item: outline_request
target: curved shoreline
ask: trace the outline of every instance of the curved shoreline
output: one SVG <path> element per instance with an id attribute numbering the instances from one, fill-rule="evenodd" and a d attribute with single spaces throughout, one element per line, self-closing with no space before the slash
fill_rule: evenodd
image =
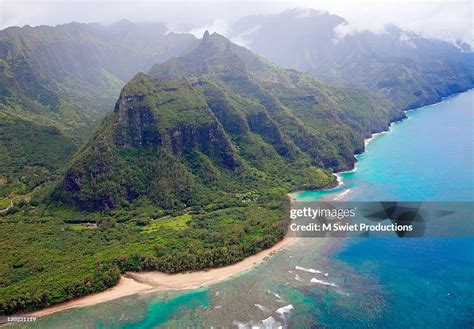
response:
<path id="1" fill-rule="evenodd" d="M 336 176 L 333 182 L 327 186 L 313 191 L 329 191 L 338 189 L 342 187 L 344 183 L 342 175 L 346 173 L 349 173 L 357 171 L 358 156 L 359 156 L 367 152 L 366 147 L 373 141 L 382 135 L 386 134 L 391 132 L 395 124 L 401 123 L 411 118 L 405 114 L 409 113 L 407 112 L 415 111 L 422 108 L 439 104 L 461 93 L 468 91 L 472 89 L 468 89 L 468 90 L 458 93 L 453 94 L 449 96 L 443 97 L 440 101 L 433 103 L 428 104 L 417 107 L 404 110 L 402 112 L 406 115 L 402 118 L 394 120 L 388 123 L 388 129 L 378 132 L 371 133 L 369 137 L 364 138 L 364 148 L 362 152 L 354 155 L 356 160 L 352 169 L 337 171 L 333 172 L 333 176 Z M 295 191 L 288 194 L 292 203 L 297 201 L 297 195 L 303 191 Z"/>
<path id="2" fill-rule="evenodd" d="M 271 256 L 278 251 L 294 243 L 298 238 L 290 237 L 286 237 L 270 248 L 262 251 L 254 255 L 250 256 L 239 262 L 228 266 L 206 270 L 186 273 L 168 274 L 160 272 L 128 272 L 122 275 L 117 285 L 102 292 L 77 298 L 26 314 L 29 315 L 39 317 L 70 309 L 91 306 L 131 295 L 149 293 L 157 291 L 168 291 L 191 290 L 196 289 L 216 283 L 233 277 L 241 274 L 264 262 Z M 410 118 L 406 117 L 400 120 L 392 121 L 389 125 L 387 130 L 371 134 L 372 135 L 364 140 L 364 151 L 356 156 L 366 152 L 365 147 L 372 141 L 380 135 L 390 132 L 394 124 L 402 122 Z M 348 172 L 352 172 L 356 170 L 356 164 L 353 169 L 333 173 L 336 177 L 333 183 L 338 183 L 333 186 L 330 185 L 322 190 L 330 190 L 338 188 L 345 184 L 339 175 Z M 405 110 L 405 113 L 440 103 L 456 95 L 455 94 L 444 98 L 442 101 L 431 104 L 424 105 L 416 108 Z M 292 203 L 297 201 L 297 194 L 301 191 L 296 191 L 288 194 Z"/>
<path id="3" fill-rule="evenodd" d="M 172 274 L 168 274 L 156 271 L 144 272 L 127 272 L 122 275 L 117 285 L 102 292 L 77 298 L 61 303 L 53 305 L 43 309 L 32 312 L 25 313 L 24 315 L 40 317 L 70 309 L 91 306 L 136 294 L 149 293 L 159 291 L 167 291 L 190 290 L 201 288 L 230 278 L 241 274 L 249 270 L 262 263 L 277 252 L 294 243 L 299 238 L 291 237 L 286 237 L 270 248 L 261 251 L 254 255 L 248 257 L 237 263 L 223 267 L 206 270 L 192 272 Z"/>

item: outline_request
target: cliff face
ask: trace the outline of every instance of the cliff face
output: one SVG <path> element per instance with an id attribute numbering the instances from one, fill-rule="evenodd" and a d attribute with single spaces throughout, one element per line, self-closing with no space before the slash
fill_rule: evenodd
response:
<path id="1" fill-rule="evenodd" d="M 149 146 L 167 149 L 174 155 L 179 157 L 196 150 L 218 161 L 218 163 L 230 169 L 234 169 L 239 166 L 239 162 L 222 126 L 207 105 L 201 95 L 197 94 L 191 85 L 185 80 L 169 82 L 152 79 L 148 76 L 139 74 L 129 84 L 135 87 L 131 90 L 125 88 L 118 101 L 115 110 L 117 116 L 114 126 L 114 145 L 119 148 L 144 147 Z M 146 88 L 147 84 L 153 85 L 153 92 L 146 94 L 134 94 L 136 88 Z"/>
<path id="2" fill-rule="evenodd" d="M 189 192 L 194 184 L 193 171 L 206 175 L 199 166 L 191 168 L 189 163 L 201 157 L 206 159 L 211 166 L 223 170 L 236 171 L 241 165 L 238 155 L 220 123 L 209 108 L 201 95 L 185 80 L 166 81 L 153 79 L 143 74 L 138 74 L 123 90 L 116 104 L 114 114 L 90 144 L 70 167 L 64 177 L 63 190 L 72 202 L 81 208 L 90 209 L 109 209 L 118 207 L 122 201 L 130 202 L 142 195 L 155 199 L 160 206 L 169 207 L 181 202 L 185 204 L 192 202 Z M 162 184 L 166 180 L 170 181 L 166 184 Z"/>
<path id="3" fill-rule="evenodd" d="M 89 210 L 115 208 L 144 196 L 164 209 L 206 204 L 214 198 L 215 193 L 243 193 L 252 187 L 286 186 L 292 188 L 309 188 L 317 186 L 328 177 L 330 171 L 351 168 L 355 161 L 354 154 L 363 151 L 363 138 L 386 127 L 390 121 L 404 115 L 390 104 L 357 90 L 327 85 L 304 74 L 279 68 L 219 35 L 206 34 L 200 44 L 188 55 L 154 66 L 148 75 L 141 73 L 136 75 L 122 90 L 113 115 L 106 120 L 100 132 L 69 166 L 59 195 L 64 201 Z"/>
<path id="4" fill-rule="evenodd" d="M 354 164 L 353 152 L 359 153 L 363 147 L 363 137 L 368 137 L 371 133 L 381 131 L 391 121 L 403 118 L 404 114 L 391 103 L 360 90 L 336 85 L 330 86 L 307 75 L 293 70 L 284 70 L 272 64 L 242 47 L 237 46 L 222 36 L 215 33 L 205 35 L 200 44 L 189 54 L 152 67 L 149 74 L 156 78 L 176 79 L 180 77 L 195 78 L 195 88 L 202 90 L 207 101 L 217 117 L 226 119 L 232 115 L 232 121 L 242 113 L 245 117 L 246 125 L 266 142 L 277 148 L 280 155 L 286 152 L 294 156 L 303 152 L 313 165 L 339 170 L 349 168 Z M 228 114 L 238 111 L 239 115 Z M 224 103 L 226 110 L 220 110 Z"/>
<path id="5" fill-rule="evenodd" d="M 193 35 L 167 33 L 164 24 L 134 24 L 127 21 L 109 25 L 71 23 L 55 26 L 38 26 L 10 27 L 0 31 L 0 117 L 6 117 L 0 138 L 1 174 L 8 182 L 0 186 L 0 196 L 6 196 L 14 190 L 22 190 L 27 186 L 25 193 L 30 191 L 40 182 L 52 179 L 86 140 L 90 138 L 104 116 L 110 112 L 122 86 L 139 70 L 148 70 L 153 64 L 187 52 L 197 44 L 197 40 Z M 46 135 L 44 131 L 56 129 L 59 133 Z"/>
<path id="6" fill-rule="evenodd" d="M 149 69 L 152 64 L 190 51 L 198 41 L 191 35 L 166 34 L 166 27 L 161 24 L 134 24 L 127 21 L 107 26 L 96 24 L 86 24 L 72 23 L 51 27 L 47 26 L 29 27 L 11 27 L 0 31 L 0 103 L 21 112 L 22 116 L 38 123 L 49 120 L 62 130 L 66 130 L 87 135 L 82 129 L 86 130 L 94 120 L 101 118 L 116 98 L 121 88 L 136 72 Z"/>

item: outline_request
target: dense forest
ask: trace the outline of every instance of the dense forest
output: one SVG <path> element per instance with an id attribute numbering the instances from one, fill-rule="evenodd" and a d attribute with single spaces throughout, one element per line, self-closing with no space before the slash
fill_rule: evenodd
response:
<path id="1" fill-rule="evenodd" d="M 436 101 L 444 95 L 471 87 L 474 82 L 472 70 L 463 60 L 473 54 L 462 55 L 451 48 L 446 52 L 441 44 L 432 45 L 433 58 L 448 58 L 447 63 L 437 59 L 437 70 L 428 72 L 425 66 L 400 60 L 393 62 L 392 49 L 405 50 L 389 35 L 387 43 L 375 42 L 370 34 L 336 46 L 341 55 L 327 66 L 314 57 L 311 68 L 300 61 L 297 68 L 307 73 L 281 67 L 216 33 L 205 33 L 201 41 L 188 34 L 167 33 L 163 24 L 138 24 L 122 21 L 110 26 L 74 23 L 53 27 L 8 28 L 0 32 L 0 228 L 3 234 L 0 243 L 0 315 L 33 310 L 105 289 L 116 284 L 122 272 L 152 270 L 174 273 L 229 265 L 273 245 L 285 236 L 289 203 L 287 193 L 295 190 L 323 188 L 334 183 L 334 172 L 353 168 L 356 154 L 364 151 L 364 138 L 387 129 L 390 123 L 405 118 L 404 110 L 412 106 Z M 237 35 L 262 19 L 263 27 L 249 46 L 264 55 L 269 45 L 258 42 L 263 36 L 279 17 L 249 17 L 232 27 Z M 368 52 L 358 52 L 353 67 L 342 66 L 355 43 Z M 323 25 L 340 19 L 319 15 L 303 17 Z M 285 50 L 272 60 L 286 66 Z M 368 65 L 364 59 L 374 53 L 379 62 Z M 302 46 L 284 45 L 284 49 L 292 52 Z M 392 46 L 388 49 L 373 49 L 378 43 Z M 431 41 L 416 39 L 427 47 Z"/>
<path id="2" fill-rule="evenodd" d="M 158 23 L 133 24 L 124 20 L 109 26 L 73 23 L 56 26 L 22 27 L 11 27 L 0 31 L 0 160 L 0 199 L 8 196 L 30 192 L 47 181 L 53 180 L 72 156 L 92 135 L 103 119 L 112 109 L 121 89 L 137 72 L 149 69 L 153 64 L 187 52 L 195 46 L 197 39 L 189 34 L 166 34 L 166 26 Z"/>

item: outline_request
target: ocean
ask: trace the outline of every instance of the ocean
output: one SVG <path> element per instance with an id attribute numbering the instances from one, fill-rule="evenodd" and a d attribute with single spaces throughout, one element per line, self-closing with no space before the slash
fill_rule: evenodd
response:
<path id="1" fill-rule="evenodd" d="M 394 238 L 303 238 L 250 271 L 231 279 L 195 291 L 161 292 L 127 297 L 90 307 L 68 310 L 38 319 L 36 323 L 23 326 L 38 328 L 126 328 L 251 327 L 272 328 L 281 326 L 295 328 L 472 328 L 474 324 L 474 238 L 445 237 L 404 239 Z M 354 171 L 339 174 L 342 183 L 339 187 L 326 191 L 308 191 L 297 194 L 298 201 L 310 201 L 326 198 L 343 200 L 386 201 L 474 201 L 474 155 L 473 116 L 474 90 L 448 98 L 439 103 L 407 112 L 408 119 L 392 125 L 390 132 L 376 135 L 366 148 L 366 152 L 358 156 L 358 162 Z"/>

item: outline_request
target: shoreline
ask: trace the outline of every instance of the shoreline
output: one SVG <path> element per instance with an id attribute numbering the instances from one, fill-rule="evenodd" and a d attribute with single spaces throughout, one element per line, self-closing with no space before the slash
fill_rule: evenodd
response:
<path id="1" fill-rule="evenodd" d="M 392 130 L 394 125 L 401 123 L 410 119 L 407 115 L 408 112 L 415 111 L 422 108 L 439 104 L 443 102 L 447 99 L 454 97 L 461 93 L 456 93 L 449 96 L 443 97 L 440 101 L 433 103 L 421 106 L 414 108 L 403 110 L 405 117 L 391 121 L 389 124 L 387 129 L 382 131 L 373 133 L 368 137 L 364 139 L 364 148 L 363 152 L 354 155 L 356 161 L 353 168 L 349 170 L 336 171 L 332 175 L 336 176 L 336 180 L 337 184 L 333 187 L 320 189 L 323 190 L 331 190 L 336 189 L 342 187 L 344 183 L 341 175 L 345 173 L 349 173 L 357 171 L 357 167 L 356 166 L 359 161 L 358 156 L 359 156 L 367 152 L 366 147 L 372 142 L 379 137 L 386 134 L 390 133 Z M 469 91 L 469 89 L 463 92 Z"/>
<path id="2" fill-rule="evenodd" d="M 299 238 L 287 236 L 270 248 L 263 250 L 236 263 L 223 267 L 191 272 L 171 274 L 156 271 L 142 272 L 127 272 L 122 275 L 117 285 L 102 292 L 77 298 L 57 304 L 36 311 L 23 313 L 20 315 L 42 317 L 70 309 L 79 308 L 96 305 L 102 303 L 137 294 L 142 294 L 160 291 L 169 291 L 192 290 L 207 286 L 240 275 L 266 261 L 277 252 L 294 243 Z"/>
<path id="3" fill-rule="evenodd" d="M 363 152 L 354 155 L 356 161 L 353 168 L 348 170 L 335 171 L 333 174 L 336 179 L 332 183 L 325 187 L 320 188 L 313 191 L 329 191 L 338 189 L 345 185 L 342 176 L 345 173 L 349 173 L 357 171 L 357 167 L 356 166 L 359 161 L 358 156 L 359 156 L 367 152 L 366 149 L 369 144 L 373 141 L 379 137 L 392 131 L 394 125 L 405 121 L 411 118 L 406 114 L 410 112 L 427 107 L 431 107 L 444 102 L 462 93 L 468 92 L 474 88 L 471 88 L 464 91 L 452 94 L 448 96 L 442 97 L 439 101 L 404 110 L 402 110 L 405 115 L 405 117 L 391 121 L 388 125 L 388 129 L 378 132 L 371 133 L 369 137 L 364 138 L 364 148 Z M 295 191 L 288 194 L 292 203 L 297 201 L 296 195 L 304 191 Z"/>
<path id="4" fill-rule="evenodd" d="M 226 280 L 244 273 L 261 264 L 277 252 L 294 243 L 299 238 L 287 236 L 273 246 L 247 258 L 237 263 L 223 267 L 193 272 L 170 274 L 156 271 L 146 272 L 127 272 L 121 275 L 120 279 L 117 285 L 102 292 L 77 298 L 57 304 L 32 312 L 24 312 L 18 315 L 35 316 L 40 317 L 63 311 L 70 309 L 91 306 L 129 296 L 137 294 L 143 294 L 161 291 L 177 291 L 192 290 L 207 286 Z M 344 185 L 344 183 L 340 174 L 356 171 L 357 160 L 352 169 L 332 173 L 336 178 L 330 185 L 318 190 L 331 190 L 339 188 Z M 387 130 L 371 134 L 371 136 L 364 139 L 364 151 L 359 154 L 355 154 L 355 157 L 366 152 L 365 147 L 376 138 L 391 131 L 394 124 L 402 122 L 410 118 L 406 117 L 402 119 L 390 122 Z M 441 101 L 411 109 L 404 110 L 404 113 L 441 103 L 457 94 L 446 97 Z M 296 191 L 288 193 L 291 203 L 297 202 L 297 194 L 302 191 Z"/>

